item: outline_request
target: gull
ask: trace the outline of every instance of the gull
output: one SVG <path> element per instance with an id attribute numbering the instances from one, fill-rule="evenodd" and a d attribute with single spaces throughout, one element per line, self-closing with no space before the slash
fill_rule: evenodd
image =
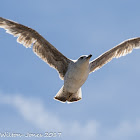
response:
<path id="1" fill-rule="evenodd" d="M 127 54 L 131 53 L 133 49 L 139 49 L 140 47 L 140 37 L 130 39 L 126 40 L 108 51 L 104 53 L 97 58 L 90 62 L 90 58 L 92 57 L 91 53 L 90 55 L 84 55 L 80 56 L 76 61 L 70 59 L 65 56 L 60 52 L 51 44 L 37 32 L 34 30 L 28 27 L 18 23 L 11 20 L 5 19 L 1 17 L 0 18 L 0 28 L 5 28 L 6 32 L 11 34 L 16 37 L 17 37 L 17 42 L 22 44 L 27 48 L 33 48 L 33 52 L 38 56 L 44 61 L 52 67 L 57 70 L 61 79 L 64 80 L 64 84 L 60 90 L 58 92 L 54 98 L 55 99 L 59 101 L 64 103 L 67 102 L 75 102 L 81 100 L 82 98 L 81 86 L 84 84 L 87 79 L 89 74 L 97 70 L 109 62 L 114 58 L 118 58 Z"/>

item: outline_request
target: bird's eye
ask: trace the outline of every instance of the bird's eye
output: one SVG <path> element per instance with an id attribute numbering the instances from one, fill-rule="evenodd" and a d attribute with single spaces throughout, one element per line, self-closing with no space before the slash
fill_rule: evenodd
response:
<path id="1" fill-rule="evenodd" d="M 81 57 L 79 58 L 82 59 L 85 57 L 83 56 Z"/>

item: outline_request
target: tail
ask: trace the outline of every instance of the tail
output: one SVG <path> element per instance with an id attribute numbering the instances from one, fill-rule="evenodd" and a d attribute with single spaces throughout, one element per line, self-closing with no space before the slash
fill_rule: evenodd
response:
<path id="1" fill-rule="evenodd" d="M 54 99 L 64 103 L 67 101 L 69 102 L 73 102 L 78 101 L 82 99 L 82 95 L 81 88 L 75 93 L 71 93 L 67 92 L 64 90 L 64 86 L 62 86 L 62 87 L 59 91 L 54 98 Z"/>

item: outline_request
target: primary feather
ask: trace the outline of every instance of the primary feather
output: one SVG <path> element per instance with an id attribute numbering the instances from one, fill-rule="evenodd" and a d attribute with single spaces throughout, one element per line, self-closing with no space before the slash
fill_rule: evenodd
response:
<path id="1" fill-rule="evenodd" d="M 97 70 L 107 63 L 111 61 L 114 58 L 118 58 L 122 56 L 124 56 L 132 52 L 133 49 L 137 49 L 140 48 L 140 39 L 139 37 L 137 38 L 133 38 L 125 41 L 121 43 L 115 47 L 104 53 L 100 56 L 94 60 L 90 62 L 90 73 L 95 71 L 96 70 Z"/>
<path id="2" fill-rule="evenodd" d="M 21 43 L 22 44 L 27 48 L 30 48 L 32 45 L 33 43 L 33 49 L 34 53 L 47 63 L 52 67 L 56 69 L 59 72 L 61 80 L 62 79 L 64 79 L 65 74 L 68 68 L 68 66 L 71 61 L 71 60 L 66 57 L 61 53 L 52 45 L 39 34 L 39 33 L 32 29 L 26 26 L 25 26 L 13 21 L 5 19 L 1 17 L 0 18 L 0 27 L 5 29 L 7 33 L 14 35 L 16 38 L 17 36 L 17 42 Z"/>

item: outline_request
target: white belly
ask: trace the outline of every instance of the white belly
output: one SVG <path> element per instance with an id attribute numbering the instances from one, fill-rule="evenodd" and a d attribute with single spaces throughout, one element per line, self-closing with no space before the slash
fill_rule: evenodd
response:
<path id="1" fill-rule="evenodd" d="M 66 74 L 64 78 L 64 87 L 67 92 L 73 93 L 77 92 L 77 91 L 85 82 L 88 77 L 89 73 L 89 68 L 84 69 L 82 68 L 73 67 L 69 69 Z"/>

